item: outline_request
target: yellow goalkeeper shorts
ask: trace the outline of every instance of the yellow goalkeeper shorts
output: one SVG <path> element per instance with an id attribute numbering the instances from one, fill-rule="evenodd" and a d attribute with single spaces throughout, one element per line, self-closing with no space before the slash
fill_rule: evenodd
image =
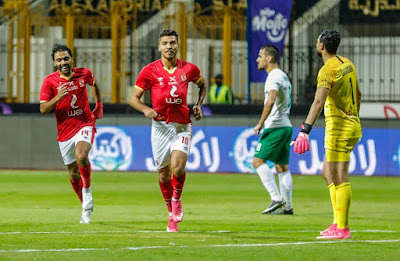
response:
<path id="1" fill-rule="evenodd" d="M 350 161 L 350 154 L 354 147 L 358 142 L 360 138 L 348 138 L 346 139 L 342 138 L 338 138 L 330 136 L 325 136 L 325 146 L 326 156 L 327 162 L 346 162 Z"/>

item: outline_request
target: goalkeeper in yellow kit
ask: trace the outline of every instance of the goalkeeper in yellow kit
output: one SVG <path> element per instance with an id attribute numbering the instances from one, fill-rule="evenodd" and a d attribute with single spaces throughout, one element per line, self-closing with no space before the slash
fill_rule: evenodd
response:
<path id="1" fill-rule="evenodd" d="M 319 72 L 317 80 L 317 90 L 306 120 L 302 125 L 302 129 L 294 142 L 294 152 L 301 154 L 309 150 L 309 134 L 313 125 L 324 107 L 325 121 L 326 125 L 325 130 L 325 150 L 326 154 L 323 165 L 323 175 L 327 183 L 330 194 L 334 217 L 332 225 L 320 233 L 319 239 L 346 239 L 351 238 L 351 233 L 349 227 L 349 212 L 351 200 L 351 190 L 348 171 L 350 158 L 350 154 L 361 137 L 362 133 L 359 115 L 361 93 L 359 88 L 355 66 L 349 59 L 336 54 L 340 41 L 340 36 L 337 31 L 329 29 L 322 31 L 317 40 L 316 47 L 317 54 L 322 58 L 324 65 Z"/>

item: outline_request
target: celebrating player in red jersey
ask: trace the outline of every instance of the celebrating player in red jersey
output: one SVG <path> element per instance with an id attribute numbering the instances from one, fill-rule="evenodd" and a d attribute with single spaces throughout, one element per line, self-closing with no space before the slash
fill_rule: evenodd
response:
<path id="1" fill-rule="evenodd" d="M 56 45 L 53 50 L 51 55 L 55 66 L 58 70 L 45 78 L 42 87 L 40 97 L 40 112 L 44 114 L 48 113 L 54 109 L 57 122 L 58 140 L 61 153 L 64 162 L 69 172 L 72 186 L 82 204 L 82 216 L 80 222 L 86 224 L 90 223 L 91 214 L 93 210 L 93 201 L 91 189 L 91 170 L 88 155 L 93 142 L 95 131 L 95 119 L 99 119 L 103 117 L 103 106 L 101 99 L 99 85 L 90 71 L 85 68 L 72 68 L 72 52 L 66 45 Z M 88 83 L 91 87 L 96 102 L 96 106 L 93 112 L 90 110 L 88 97 L 86 89 Z"/>
<path id="2" fill-rule="evenodd" d="M 202 111 L 201 107 L 206 94 L 206 84 L 197 66 L 185 61 L 175 58 L 179 48 L 178 35 L 175 31 L 165 30 L 160 34 L 158 49 L 161 53 L 161 59 L 149 64 L 140 72 L 134 88 L 130 104 L 134 108 L 143 113 L 147 118 L 152 119 L 152 127 L 151 140 L 154 159 L 157 165 L 159 176 L 159 184 L 169 212 L 169 222 L 167 228 L 168 232 L 178 232 L 178 223 L 183 219 L 183 211 L 181 201 L 181 196 L 186 174 L 185 169 L 190 149 L 192 134 L 192 125 L 189 114 L 190 111 L 187 104 L 187 93 L 189 81 L 195 83 L 199 88 L 199 93 L 197 103 L 192 107 L 196 121 L 202 119 Z M 153 109 L 139 101 L 145 90 L 150 90 Z"/>

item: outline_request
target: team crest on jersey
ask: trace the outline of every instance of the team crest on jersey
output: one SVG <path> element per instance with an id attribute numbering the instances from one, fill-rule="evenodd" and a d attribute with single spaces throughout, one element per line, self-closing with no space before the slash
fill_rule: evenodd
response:
<path id="1" fill-rule="evenodd" d="M 181 78 L 182 82 L 186 82 L 187 79 L 186 74 L 181 74 Z"/>
<path id="2" fill-rule="evenodd" d="M 164 78 L 162 77 L 158 77 L 157 79 L 159 83 L 159 85 L 163 85 L 163 80 Z"/>
<path id="3" fill-rule="evenodd" d="M 85 87 L 85 83 L 84 78 L 80 78 L 79 81 L 79 86 L 81 87 Z"/>

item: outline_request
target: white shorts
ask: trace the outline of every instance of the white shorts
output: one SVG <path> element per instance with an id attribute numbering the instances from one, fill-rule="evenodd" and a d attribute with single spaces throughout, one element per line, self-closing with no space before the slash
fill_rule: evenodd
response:
<path id="1" fill-rule="evenodd" d="M 192 137 L 192 124 L 183 124 L 175 123 L 171 122 L 167 124 L 165 121 L 157 121 L 153 120 L 151 130 L 151 140 L 153 155 L 153 157 L 158 169 L 160 169 L 170 164 L 171 156 L 172 151 L 177 150 L 181 151 L 189 155 Z"/>
<path id="2" fill-rule="evenodd" d="M 59 146 L 62 158 L 66 166 L 76 161 L 75 152 L 76 146 L 78 142 L 83 141 L 88 143 L 93 144 L 94 136 L 93 127 L 91 126 L 86 126 L 79 130 L 79 131 L 76 135 L 69 139 L 65 141 L 61 142 L 59 142 Z"/>

